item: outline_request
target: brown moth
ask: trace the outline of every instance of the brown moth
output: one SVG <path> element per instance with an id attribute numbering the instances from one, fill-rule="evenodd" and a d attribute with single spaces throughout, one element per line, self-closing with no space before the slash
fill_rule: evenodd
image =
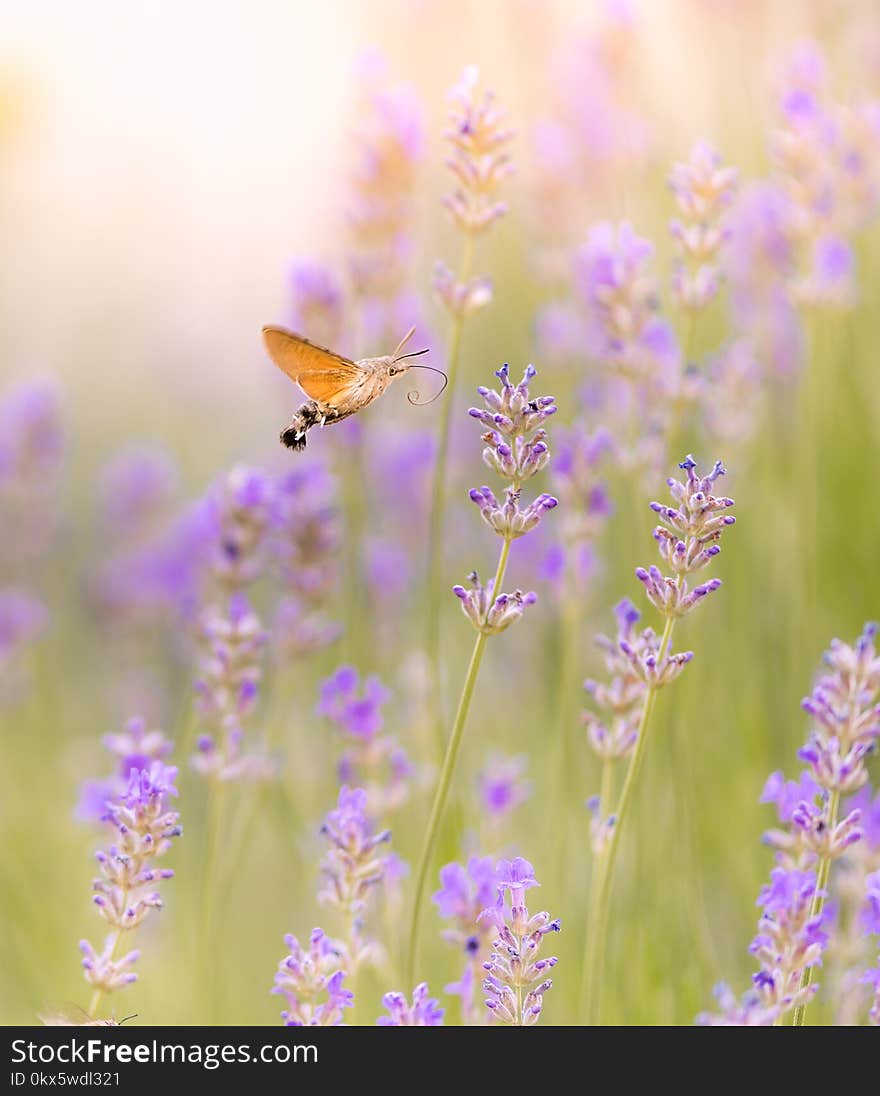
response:
<path id="1" fill-rule="evenodd" d="M 416 405 L 431 402 L 441 394 L 448 380 L 445 373 L 431 366 L 411 366 L 406 359 L 428 353 L 427 349 L 405 354 L 400 354 L 416 329 L 411 328 L 391 355 L 352 361 L 281 327 L 267 326 L 262 329 L 265 346 L 273 362 L 300 387 L 309 400 L 295 411 L 289 426 L 282 431 L 280 439 L 284 445 L 294 450 L 305 449 L 307 431 L 315 425 L 324 426 L 339 422 L 363 409 L 383 394 L 393 380 L 415 367 L 430 369 L 444 376 L 443 388 L 430 400 L 422 401 L 416 391 L 407 393 L 408 401 Z"/>

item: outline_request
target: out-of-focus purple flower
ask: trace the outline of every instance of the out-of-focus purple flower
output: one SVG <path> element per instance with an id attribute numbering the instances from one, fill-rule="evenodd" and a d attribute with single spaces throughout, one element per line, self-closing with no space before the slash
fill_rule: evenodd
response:
<path id="1" fill-rule="evenodd" d="M 670 229 L 680 257 L 673 274 L 674 297 L 682 308 L 694 312 L 704 309 L 718 293 L 721 277 L 717 264 L 718 254 L 726 238 L 726 230 L 721 218 L 731 201 L 737 182 L 736 168 L 725 167 L 719 154 L 708 143 L 700 142 L 693 149 L 689 161 L 675 164 L 668 180 L 679 208 L 681 219 L 673 220 Z"/>
<path id="2" fill-rule="evenodd" d="M 753 438 L 761 425 L 765 390 L 762 364 L 750 339 L 741 336 L 710 357 L 706 371 L 705 382 L 700 385 L 698 396 L 700 407 L 710 435 L 742 446 Z"/>
<path id="3" fill-rule="evenodd" d="M 475 66 L 467 66 L 451 94 L 454 106 L 450 117 L 451 126 L 445 135 L 453 151 L 446 163 L 455 180 L 455 190 L 444 199 L 444 204 L 458 227 L 464 234 L 473 235 L 484 231 L 507 212 L 507 204 L 497 198 L 502 184 L 513 170 L 508 149 L 513 135 L 505 123 L 504 113 L 496 106 L 491 92 L 480 97 L 477 91 L 479 72 Z"/>
<path id="4" fill-rule="evenodd" d="M 64 438 L 58 390 L 51 381 L 24 381 L 8 389 L 0 400 L 0 487 L 6 489 L 37 490 L 43 493 L 47 485 L 51 485 L 63 457 Z"/>
<path id="5" fill-rule="evenodd" d="M 214 511 L 216 523 L 216 537 L 211 566 L 218 582 L 229 589 L 240 588 L 254 580 L 262 570 L 266 545 L 266 534 L 270 527 L 274 502 L 274 486 L 271 479 L 261 470 L 237 465 L 217 486 L 213 493 Z"/>
<path id="6" fill-rule="evenodd" d="M 494 1019 L 506 1025 L 525 1026 L 537 1023 L 543 1007 L 543 995 L 553 984 L 546 976 L 558 961 L 556 957 L 538 958 L 541 944 L 548 933 L 561 931 L 561 924 L 544 911 L 531 917 L 525 905 L 525 891 L 538 885 L 531 863 L 518 856 L 512 860 L 500 860 L 497 866 L 498 897 L 496 903 L 486 908 L 480 916 L 498 930 L 492 945 L 489 959 L 483 964 L 485 1003 Z"/>
<path id="7" fill-rule="evenodd" d="M 443 262 L 436 262 L 432 284 L 435 295 L 451 316 L 464 318 L 473 314 L 491 303 L 493 292 L 491 280 L 484 276 L 476 277 L 465 283 L 458 282 L 452 271 Z"/>
<path id="8" fill-rule="evenodd" d="M 178 469 L 167 451 L 158 446 L 138 445 L 122 449 L 103 467 L 98 484 L 99 502 L 102 517 L 112 536 L 122 543 L 135 543 L 155 532 L 159 523 L 167 517 L 179 486 Z"/>
<path id="9" fill-rule="evenodd" d="M 353 666 L 343 666 L 322 684 L 316 712 L 330 719 L 347 734 L 360 739 L 372 739 L 382 731 L 384 724 L 382 707 L 390 698 L 390 693 L 374 675 L 365 679 L 362 686 L 358 671 Z"/>
<path id="10" fill-rule="evenodd" d="M 49 617 L 47 609 L 40 600 L 28 592 L 13 588 L 0 589 L 0 671 L 4 668 L 21 650 L 36 640 L 48 625 Z"/>
<path id="11" fill-rule="evenodd" d="M 138 956 L 135 951 L 116 959 L 119 937 L 141 924 L 152 909 L 162 909 L 162 898 L 155 885 L 173 876 L 173 871 L 154 866 L 170 849 L 172 839 L 180 835 L 179 814 L 169 808 L 169 798 L 178 794 L 174 783 L 177 771 L 156 760 L 149 768 L 131 770 L 125 790 L 106 804 L 104 817 L 115 830 L 114 844 L 96 854 L 101 875 L 94 883 L 94 903 L 100 916 L 111 926 L 112 931 L 100 953 L 87 940 L 80 943 L 86 981 L 102 993 L 111 992 L 135 980 L 137 976 L 131 969 Z"/>
<path id="12" fill-rule="evenodd" d="M 491 858 L 474 856 L 469 859 L 466 866 L 456 862 L 445 865 L 440 872 L 440 889 L 431 896 L 442 918 L 452 922 L 452 927 L 444 931 L 443 937 L 462 949 L 470 960 L 486 959 L 486 948 L 494 929 L 488 921 L 479 919 L 481 912 L 495 900 L 498 884 L 497 873 Z"/>
<path id="13" fill-rule="evenodd" d="M 318 896 L 320 902 L 343 913 L 351 925 L 351 939 L 346 941 L 347 968 L 351 973 L 371 950 L 361 937 L 364 913 L 370 891 L 383 881 L 386 866 L 385 859 L 379 851 L 379 846 L 391 840 L 390 830 L 376 832 L 366 813 L 367 791 L 343 786 L 340 790 L 336 808 L 327 814 L 321 832 L 332 845 L 322 860 L 321 867 L 324 883 Z"/>
<path id="14" fill-rule="evenodd" d="M 799 363 L 803 349 L 801 325 L 789 289 L 796 267 L 796 251 L 793 241 L 793 225 L 794 211 L 790 200 L 782 188 L 772 182 L 751 184 L 744 188 L 733 205 L 727 220 L 728 240 L 724 252 L 724 264 L 730 290 L 731 307 L 737 328 L 747 332 L 760 357 L 780 375 L 789 375 Z"/>
<path id="15" fill-rule="evenodd" d="M 867 934 L 873 934 L 880 935 L 880 870 L 868 875 L 865 881 L 865 890 L 864 903 L 860 912 L 860 920 L 862 931 Z"/>
<path id="16" fill-rule="evenodd" d="M 341 1026 L 344 1022 L 344 1009 L 354 1006 L 354 994 L 343 986 L 346 973 L 342 965 L 345 959 L 344 947 L 327 936 L 321 928 L 315 928 L 310 935 L 308 949 L 304 949 L 296 937 L 289 934 L 284 939 L 288 954 L 280 961 L 271 992 L 283 996 L 288 1006 L 281 1014 L 285 1026 Z"/>
<path id="17" fill-rule="evenodd" d="M 617 227 L 606 221 L 594 226 L 576 258 L 575 285 L 584 306 L 587 320 L 586 334 L 588 352 L 625 376 L 638 380 L 653 378 L 663 382 L 673 379 L 679 369 L 680 353 L 672 329 L 658 314 L 656 291 L 646 269 L 654 253 L 653 244 L 638 235 L 626 221 Z"/>
<path id="18" fill-rule="evenodd" d="M 344 318 L 344 293 L 337 277 L 329 267 L 315 261 L 297 260 L 290 267 L 288 278 L 290 323 L 293 329 L 320 345 L 331 347 L 341 347 Z"/>
<path id="19" fill-rule="evenodd" d="M 223 781 L 244 778 L 260 779 L 272 775 L 273 767 L 268 758 L 246 751 L 244 741 L 244 723 L 256 706 L 262 674 L 261 659 L 267 636 L 244 594 L 236 593 L 230 598 L 226 611 L 212 605 L 203 613 L 200 623 L 201 655 L 199 662 L 200 677 L 195 684 L 201 713 L 209 731 L 200 736 L 191 764 L 196 771 Z"/>
<path id="20" fill-rule="evenodd" d="M 488 760 L 486 765 L 478 776 L 481 800 L 485 811 L 491 822 L 499 822 L 530 797 L 532 790 L 532 784 L 524 778 L 528 767 L 528 758 L 523 755 L 510 757 L 495 753 Z"/>
<path id="21" fill-rule="evenodd" d="M 389 1014 L 376 1020 L 378 1026 L 442 1026 L 445 1011 L 436 999 L 430 997 L 427 983 L 420 983 L 413 991 L 411 1005 L 407 1000 L 404 994 L 396 991 L 387 992 L 382 999 L 382 1003 Z"/>

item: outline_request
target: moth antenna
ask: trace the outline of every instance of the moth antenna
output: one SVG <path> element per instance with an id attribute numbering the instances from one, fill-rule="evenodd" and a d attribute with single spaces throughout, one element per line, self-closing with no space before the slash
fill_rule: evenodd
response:
<path id="1" fill-rule="evenodd" d="M 416 330 L 415 326 L 412 326 L 403 337 L 397 346 L 392 356 L 393 360 L 399 360 L 398 356 L 407 343 L 412 337 Z"/>
<path id="2" fill-rule="evenodd" d="M 121 1026 L 129 1021 L 137 1018 L 138 1014 L 131 1014 L 119 1020 L 119 1025 Z"/>
<path id="3" fill-rule="evenodd" d="M 439 374 L 443 377 L 443 383 L 439 391 L 429 399 L 422 401 L 418 390 L 413 390 L 407 393 L 407 399 L 409 403 L 415 406 L 421 406 L 429 404 L 435 401 L 443 392 L 448 384 L 448 375 L 442 370 L 433 366 L 418 364 L 414 364 L 409 368 L 420 368 L 432 371 Z M 417 353 L 423 353 L 427 351 L 421 351 Z"/>

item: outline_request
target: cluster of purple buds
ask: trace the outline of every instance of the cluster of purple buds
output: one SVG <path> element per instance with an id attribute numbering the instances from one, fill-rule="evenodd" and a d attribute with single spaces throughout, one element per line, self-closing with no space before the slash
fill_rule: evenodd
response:
<path id="1" fill-rule="evenodd" d="M 725 167 L 719 154 L 705 142 L 695 145 L 688 161 L 675 164 L 668 180 L 682 217 L 671 222 L 670 229 L 680 257 L 674 269 L 672 287 L 675 300 L 685 311 L 696 312 L 706 307 L 718 293 L 721 278 L 717 258 L 728 233 L 721 219 L 735 192 L 738 175 L 735 168 Z"/>
<path id="2" fill-rule="evenodd" d="M 509 367 L 506 363 L 495 373 L 501 383 L 501 391 L 480 386 L 477 391 L 486 404 L 485 408 L 470 408 L 468 414 L 488 429 L 482 438 L 486 445 L 483 451 L 483 462 L 501 478 L 509 481 L 517 488 L 544 468 L 550 456 L 546 440 L 545 421 L 558 411 L 553 396 L 530 397 L 529 385 L 538 372 L 533 366 L 527 365 L 521 382 L 515 384 L 510 380 Z M 482 505 L 472 492 L 472 499 Z"/>
<path id="3" fill-rule="evenodd" d="M 520 383 L 514 385 L 509 378 L 509 367 L 505 364 L 495 373 L 501 382 L 501 391 L 480 387 L 478 391 L 485 401 L 485 408 L 469 408 L 469 414 L 489 429 L 484 435 L 483 461 L 509 482 L 504 503 L 500 503 L 489 486 L 470 490 L 470 498 L 479 508 L 484 521 L 508 543 L 528 533 L 538 525 L 544 515 L 559 504 L 554 497 L 543 493 L 525 507 L 519 506 L 522 483 L 533 476 L 545 466 L 550 457 L 543 422 L 557 411 L 553 397 L 531 397 L 529 383 L 537 373 L 532 366 L 528 366 Z M 471 589 L 458 585 L 452 589 L 462 602 L 462 610 L 477 630 L 486 635 L 498 634 L 520 617 L 526 606 L 536 601 L 536 594 L 516 590 L 511 594 L 495 592 L 494 581 L 483 585 L 474 571 L 469 577 Z"/>
<path id="4" fill-rule="evenodd" d="M 764 834 L 764 841 L 775 850 L 777 863 L 788 869 L 811 869 L 818 859 L 837 860 L 851 846 L 860 841 L 862 834 L 860 825 L 861 811 L 854 807 L 840 822 L 830 818 L 830 794 L 814 781 L 809 772 L 804 772 L 798 782 L 784 780 L 782 772 L 774 772 L 769 778 L 762 794 L 761 802 L 775 802 L 782 827 L 771 829 Z"/>
<path id="5" fill-rule="evenodd" d="M 665 618 L 678 618 L 688 613 L 707 595 L 721 586 L 721 580 L 713 579 L 689 588 L 685 577 L 703 569 L 720 551 L 719 540 L 726 527 L 734 524 L 736 519 L 725 512 L 735 504 L 732 498 L 712 495 L 714 482 L 726 472 L 719 460 L 709 475 L 701 477 L 696 474 L 696 463 L 690 455 L 679 466 L 687 474 L 684 482 L 669 477 L 667 482 L 677 507 L 652 502 L 651 507 L 663 523 L 653 531 L 661 557 L 672 572 L 672 577 L 666 576 L 655 566 L 637 569 L 636 575 L 646 588 L 648 598 Z"/>
<path id="6" fill-rule="evenodd" d="M 478 632 L 487 635 L 498 635 L 521 617 L 526 607 L 537 602 L 537 594 L 533 592 L 525 593 L 517 588 L 510 594 L 502 593 L 494 597 L 494 579 L 483 585 L 475 571 L 467 577 L 472 587 L 469 589 L 459 584 L 453 587 L 453 592 L 461 600 L 463 611 Z"/>
<path id="7" fill-rule="evenodd" d="M 340 790 L 336 808 L 327 814 L 321 831 L 331 844 L 322 860 L 321 867 L 324 882 L 318 896 L 319 901 L 341 913 L 350 929 L 350 937 L 346 942 L 348 969 L 350 973 L 370 954 L 371 948 L 362 942 L 361 933 L 364 914 L 370 894 L 386 878 L 387 858 L 382 856 L 379 847 L 391 840 L 391 833 L 387 830 L 376 832 L 367 814 L 367 795 L 366 790 L 344 786 Z"/>
<path id="8" fill-rule="evenodd" d="M 377 1026 L 442 1026 L 445 1011 L 436 999 L 430 997 L 427 983 L 420 983 L 413 991 L 411 1005 L 403 993 L 395 991 L 387 992 L 382 999 L 382 1003 L 388 1014 L 379 1018 L 377 1022 Z"/>
<path id="9" fill-rule="evenodd" d="M 858 790 L 867 780 L 865 761 L 880 736 L 880 662 L 875 643 L 878 625 L 869 623 L 853 646 L 834 639 L 823 659 L 830 670 L 818 679 L 810 696 L 801 704 L 812 719 L 812 728 L 806 744 L 798 755 L 809 767 L 810 774 L 819 787 L 829 792 L 849 793 Z"/>
<path id="10" fill-rule="evenodd" d="M 294 935 L 284 936 L 288 954 L 280 961 L 271 992 L 283 996 L 288 1006 L 281 1014 L 285 1026 L 341 1026 L 344 1022 L 344 1009 L 352 1007 L 354 999 L 352 992 L 343 987 L 346 974 L 344 968 L 345 948 L 329 938 L 321 928 L 315 928 L 311 933 L 308 949 L 303 948 Z"/>
<path id="11" fill-rule="evenodd" d="M 702 1013 L 697 1018 L 697 1024 L 709 1026 L 772 1026 L 780 1023 L 785 1014 L 808 1003 L 819 988 L 815 982 L 804 986 L 804 971 L 820 963 L 829 940 L 826 928 L 828 912 L 813 914 L 817 888 L 815 873 L 777 867 L 772 871 L 770 882 L 759 894 L 758 903 L 764 908 L 758 924 L 758 932 L 749 949 L 759 962 L 760 970 L 752 976 L 752 987 L 739 1002 L 727 985 L 720 985 L 714 993 L 722 1010 L 718 1013 Z"/>
<path id="12" fill-rule="evenodd" d="M 412 768 L 405 752 L 391 735 L 384 733 L 383 707 L 391 695 L 376 676 L 370 676 L 362 682 L 355 667 L 343 666 L 322 684 L 316 712 L 332 721 L 343 735 L 348 744 L 337 767 L 341 783 L 361 785 L 366 791 L 371 810 L 378 815 L 384 815 L 402 806 L 407 799 Z"/>
<path id="13" fill-rule="evenodd" d="M 178 771 L 157 761 L 148 768 L 131 770 L 125 792 L 106 803 L 104 818 L 115 831 L 114 843 L 96 855 L 101 875 L 94 883 L 94 903 L 99 913 L 112 929 L 100 953 L 86 940 L 80 942 L 86 981 L 100 992 L 111 992 L 137 979 L 132 968 L 138 957 L 136 950 L 117 958 L 118 942 L 122 934 L 137 928 L 152 910 L 162 908 L 162 898 L 156 887 L 159 882 L 172 877 L 173 871 L 155 866 L 171 848 L 171 840 L 182 833 L 178 813 L 169 809 L 168 799 L 178 793 L 174 783 Z"/>
<path id="14" fill-rule="evenodd" d="M 491 92 L 480 97 L 477 91 L 479 72 L 475 66 L 467 66 L 452 93 L 454 105 L 450 118 L 451 127 L 445 135 L 453 150 L 446 164 L 455 179 L 456 189 L 444 199 L 444 204 L 458 227 L 464 234 L 475 235 L 484 231 L 507 212 L 507 203 L 498 200 L 498 193 L 503 183 L 513 172 L 508 149 L 513 135 L 505 123 L 504 113 L 496 106 Z"/>
<path id="15" fill-rule="evenodd" d="M 561 930 L 560 921 L 551 919 L 549 913 L 543 912 L 530 916 L 525 903 L 525 890 L 538 885 L 532 865 L 520 856 L 511 861 L 501 859 L 497 866 L 498 897 L 496 903 L 482 911 L 480 916 L 497 930 L 488 960 L 483 964 L 485 1003 L 491 1014 L 499 1023 L 515 1026 L 527 1026 L 537 1023 L 543 1007 L 543 995 L 553 984 L 547 975 L 557 963 L 556 957 L 538 957 L 545 935 Z"/>
<path id="16" fill-rule="evenodd" d="M 708 436 L 716 437 L 724 441 L 742 445 L 753 438 L 760 427 L 766 388 L 764 366 L 750 338 L 741 337 L 725 346 L 709 360 L 704 380 L 699 387 L 701 414 L 706 424 Z"/>

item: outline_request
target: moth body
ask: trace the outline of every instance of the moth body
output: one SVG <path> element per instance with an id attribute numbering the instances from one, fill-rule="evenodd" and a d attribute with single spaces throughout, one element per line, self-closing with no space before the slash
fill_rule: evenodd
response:
<path id="1" fill-rule="evenodd" d="M 402 340 L 394 354 L 353 361 L 313 344 L 303 337 L 278 327 L 264 327 L 263 333 L 264 342 L 271 358 L 286 375 L 297 384 L 309 399 L 295 411 L 289 425 L 281 432 L 280 439 L 284 445 L 294 450 L 305 449 L 307 432 L 315 426 L 332 425 L 362 410 L 383 394 L 394 379 L 408 372 L 411 367 L 403 358 L 417 356 L 428 351 L 401 356 L 400 352 L 414 329 Z M 420 402 L 414 395 L 409 393 L 410 402 Z"/>

